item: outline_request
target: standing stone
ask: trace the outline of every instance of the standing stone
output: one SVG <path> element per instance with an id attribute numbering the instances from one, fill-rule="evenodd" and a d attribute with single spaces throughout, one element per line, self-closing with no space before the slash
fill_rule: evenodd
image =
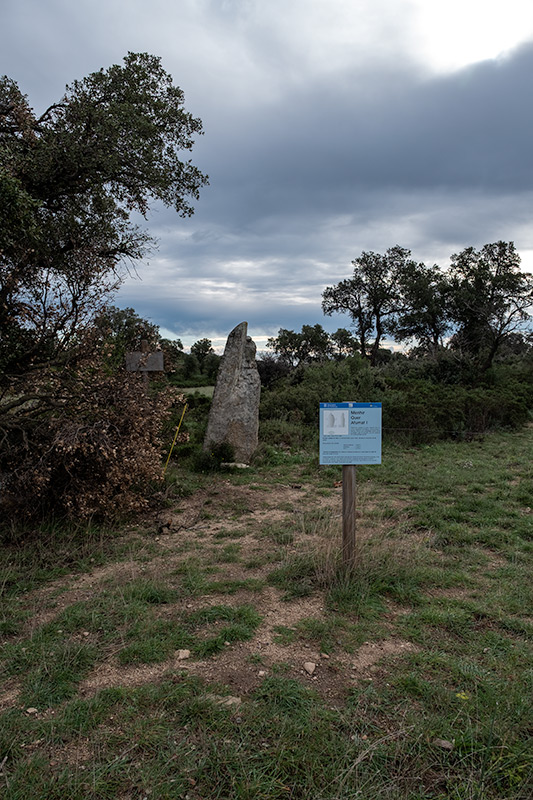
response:
<path id="1" fill-rule="evenodd" d="M 228 337 L 223 357 L 219 369 L 204 444 L 204 451 L 214 444 L 226 442 L 234 447 L 235 461 L 249 463 L 258 443 L 258 417 L 261 383 L 255 359 L 256 347 L 252 339 L 247 336 L 247 322 L 243 322 L 232 330 Z"/>

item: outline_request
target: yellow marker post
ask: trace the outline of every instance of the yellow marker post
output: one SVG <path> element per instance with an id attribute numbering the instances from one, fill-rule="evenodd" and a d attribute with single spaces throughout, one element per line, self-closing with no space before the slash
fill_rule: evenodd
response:
<path id="1" fill-rule="evenodd" d="M 185 413 L 189 405 L 186 403 L 183 409 L 183 411 L 178 425 L 174 437 L 165 465 L 163 474 L 165 474 L 168 466 L 169 461 L 173 451 L 181 426 Z"/>

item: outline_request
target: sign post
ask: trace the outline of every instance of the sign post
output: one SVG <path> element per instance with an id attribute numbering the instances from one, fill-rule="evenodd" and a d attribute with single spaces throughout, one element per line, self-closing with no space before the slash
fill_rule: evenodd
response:
<path id="1" fill-rule="evenodd" d="M 382 408 L 381 403 L 364 403 L 346 402 L 342 403 L 320 403 L 320 456 L 319 463 L 323 465 L 343 465 L 343 493 L 342 497 L 343 531 L 342 560 L 346 570 L 354 570 L 356 558 L 356 465 L 381 463 L 381 426 Z"/>
<path id="2" fill-rule="evenodd" d="M 342 507 L 343 523 L 342 546 L 342 562 L 345 568 L 351 570 L 355 566 L 356 558 L 356 465 L 343 465 L 342 470 Z"/>

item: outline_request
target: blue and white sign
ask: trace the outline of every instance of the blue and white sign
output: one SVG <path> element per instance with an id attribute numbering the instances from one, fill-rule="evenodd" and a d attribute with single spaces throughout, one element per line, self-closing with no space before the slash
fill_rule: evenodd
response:
<path id="1" fill-rule="evenodd" d="M 342 402 L 344 403 L 320 403 L 320 456 L 319 463 L 325 465 L 348 465 L 381 464 L 382 414 L 382 403 L 373 403 Z"/>

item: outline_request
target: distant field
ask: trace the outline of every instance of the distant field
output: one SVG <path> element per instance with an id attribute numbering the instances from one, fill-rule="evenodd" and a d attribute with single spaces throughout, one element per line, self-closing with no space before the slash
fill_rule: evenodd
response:
<path id="1" fill-rule="evenodd" d="M 196 392 L 209 397 L 212 397 L 214 392 L 214 386 L 198 386 L 200 387 L 187 388 L 183 388 L 183 392 L 186 394 L 192 394 Z"/>

